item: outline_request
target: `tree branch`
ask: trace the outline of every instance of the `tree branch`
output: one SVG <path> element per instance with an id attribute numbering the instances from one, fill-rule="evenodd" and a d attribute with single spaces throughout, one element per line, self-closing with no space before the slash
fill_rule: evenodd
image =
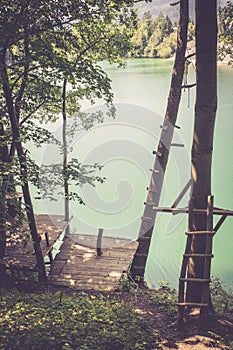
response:
<path id="1" fill-rule="evenodd" d="M 45 100 L 41 103 L 32 111 L 25 117 L 20 121 L 19 125 L 22 126 L 35 112 L 39 110 L 39 108 L 40 108 L 44 105 L 46 101 Z"/>

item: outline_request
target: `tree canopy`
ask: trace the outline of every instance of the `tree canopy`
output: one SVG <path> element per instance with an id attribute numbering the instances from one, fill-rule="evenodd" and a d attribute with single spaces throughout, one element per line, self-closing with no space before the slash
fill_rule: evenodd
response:
<path id="1" fill-rule="evenodd" d="M 80 108 L 80 100 L 87 99 L 93 103 L 96 99 L 103 99 L 112 111 L 112 96 L 110 80 L 97 62 L 104 59 L 120 63 L 130 46 L 130 39 L 135 19 L 133 8 L 134 0 L 126 0 L 114 1 L 106 0 L 101 2 L 94 0 L 85 1 L 63 0 L 58 2 L 54 0 L 48 2 L 43 0 L 34 2 L 20 0 L 12 1 L 3 0 L 0 9 L 0 82 L 1 86 L 0 97 L 0 134 L 1 140 L 0 149 L 1 211 L 3 215 L 0 225 L 1 236 L 5 238 L 6 230 L 6 194 L 9 190 L 9 185 L 18 173 L 19 184 L 22 185 L 27 212 L 31 230 L 36 231 L 28 182 L 32 173 L 34 183 L 36 166 L 31 173 L 29 167 L 28 155 L 25 151 L 25 141 L 33 141 L 39 146 L 46 142 L 56 142 L 39 123 L 56 120 L 63 109 L 63 85 L 64 79 L 69 85 L 66 94 L 66 112 L 68 116 L 74 116 Z M 80 167 L 79 163 L 73 162 L 72 172 L 78 174 Z M 81 122 L 90 124 L 90 118 L 82 115 Z M 36 232 L 32 240 L 37 241 Z M 18 170 L 12 164 L 19 165 Z M 94 181 L 99 178 L 90 178 Z"/>

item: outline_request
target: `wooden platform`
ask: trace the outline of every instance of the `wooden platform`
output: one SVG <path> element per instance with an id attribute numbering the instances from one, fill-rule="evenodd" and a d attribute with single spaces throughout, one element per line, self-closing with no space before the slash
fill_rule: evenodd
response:
<path id="1" fill-rule="evenodd" d="M 12 241 L 8 241 L 6 248 L 6 255 L 2 262 L 6 267 L 11 269 L 26 270 L 36 270 L 37 265 L 33 247 L 33 244 L 31 239 L 24 241 L 22 236 L 20 237 L 20 241 L 16 242 Z M 68 224 L 68 222 L 64 221 L 64 217 L 60 215 L 51 215 L 41 214 L 35 216 L 38 233 L 41 235 L 41 244 L 42 252 L 45 259 L 50 251 L 51 251 L 55 244 L 61 237 L 64 231 Z M 49 246 L 47 246 L 45 235 L 46 232 L 48 234 L 49 242 Z M 29 231 L 27 235 L 30 235 Z M 26 232 L 25 237 L 26 239 Z"/>
<path id="2" fill-rule="evenodd" d="M 128 240 L 119 238 L 107 237 L 102 237 L 102 255 L 98 257 L 96 253 L 96 248 L 97 237 L 92 235 L 69 235 L 64 238 L 64 241 L 61 251 L 56 257 L 52 264 L 49 276 L 49 281 L 51 284 L 74 287 L 80 290 L 87 290 L 91 289 L 100 290 L 112 290 L 116 289 L 123 272 L 127 270 L 131 262 L 137 247 L 138 243 Z"/>

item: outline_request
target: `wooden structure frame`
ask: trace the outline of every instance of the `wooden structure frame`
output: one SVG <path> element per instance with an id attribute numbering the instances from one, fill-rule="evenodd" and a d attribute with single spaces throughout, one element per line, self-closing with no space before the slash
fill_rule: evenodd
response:
<path id="1" fill-rule="evenodd" d="M 184 196 L 192 184 L 191 179 L 181 192 L 174 203 L 171 207 L 152 207 L 157 212 L 172 213 L 173 215 L 178 214 L 189 214 L 189 218 L 188 231 L 186 232 L 187 238 L 186 247 L 182 263 L 179 282 L 178 299 L 178 326 L 182 328 L 184 323 L 184 308 L 196 307 L 200 308 L 199 321 L 198 328 L 202 329 L 204 328 L 207 314 L 207 310 L 210 305 L 210 292 L 209 287 L 210 281 L 211 259 L 213 258 L 212 249 L 212 239 L 228 216 L 233 216 L 233 210 L 228 210 L 216 207 L 213 204 L 213 195 L 208 195 L 207 205 L 206 209 L 194 209 L 192 199 L 191 199 L 188 207 L 180 208 L 176 207 Z M 193 258 L 202 259 L 204 265 L 203 276 L 202 278 L 190 278 L 188 275 L 188 261 Z M 201 301 L 198 303 L 195 301 L 186 300 L 185 291 L 185 283 L 197 283 L 201 284 Z M 193 254 L 191 250 L 191 244 L 193 235 L 198 235 L 205 235 L 206 247 L 204 253 L 197 253 Z M 193 219 L 194 215 L 202 215 L 206 214 L 207 223 L 206 230 L 198 231 L 193 230 Z M 214 215 L 222 216 L 221 217 L 213 228 L 213 219 Z"/>

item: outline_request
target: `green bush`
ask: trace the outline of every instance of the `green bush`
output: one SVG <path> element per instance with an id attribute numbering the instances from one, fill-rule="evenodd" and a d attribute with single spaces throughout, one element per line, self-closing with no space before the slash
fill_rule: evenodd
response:
<path id="1" fill-rule="evenodd" d="M 213 306 L 215 312 L 219 315 L 224 316 L 224 315 L 228 315 L 232 317 L 233 307 L 233 293 L 225 288 L 218 278 L 212 278 L 210 286 L 211 299 Z"/>
<path id="2" fill-rule="evenodd" d="M 155 291 L 150 293 L 150 299 L 151 303 L 156 304 L 158 307 L 159 311 L 169 316 L 170 317 L 175 317 L 177 313 L 177 291 L 171 287 L 169 283 L 160 283 L 159 286 L 158 290 Z"/>
<path id="3" fill-rule="evenodd" d="M 89 296 L 85 294 L 69 296 L 60 293 L 52 294 L 22 294 L 15 290 L 11 292 L 0 291 L 0 349 L 13 350 L 13 349 L 34 350 L 58 349 L 103 350 L 125 349 L 130 350 L 157 349 L 155 337 L 151 335 L 145 324 L 139 315 L 123 302 L 112 300 L 102 297 Z"/>

